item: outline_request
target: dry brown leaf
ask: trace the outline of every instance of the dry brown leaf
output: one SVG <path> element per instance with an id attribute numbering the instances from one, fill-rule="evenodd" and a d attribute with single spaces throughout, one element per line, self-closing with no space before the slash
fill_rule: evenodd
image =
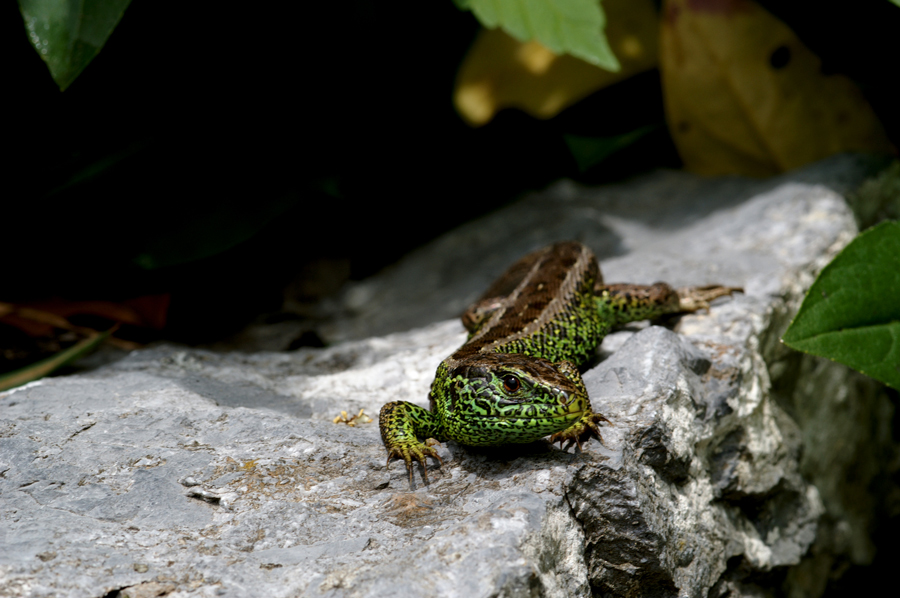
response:
<path id="1" fill-rule="evenodd" d="M 820 61 L 785 24 L 751 0 L 665 0 L 661 36 L 661 68 L 665 104 L 670 130 L 687 169 L 705 175 L 736 174 L 764 176 L 792 169 L 842 151 L 895 152 L 878 119 L 856 85 L 844 75 L 823 75 Z"/>
<path id="2" fill-rule="evenodd" d="M 73 324 L 68 320 L 74 316 L 94 315 L 107 319 L 120 324 L 126 324 L 142 328 L 150 328 L 161 330 L 165 325 L 170 298 L 168 294 L 143 296 L 125 300 L 120 303 L 105 301 L 71 301 L 58 298 L 19 305 L 0 302 L 0 324 L 13 326 L 33 338 L 43 337 L 47 338 L 55 336 L 58 329 L 74 331 L 83 335 L 95 334 L 94 330 Z M 109 336 L 107 342 L 125 350 L 132 350 L 139 347 L 138 343 Z"/>
<path id="3" fill-rule="evenodd" d="M 74 301 L 60 298 L 56 298 L 10 307 L 10 311 L 16 311 L 20 316 L 61 328 L 69 327 L 67 319 L 77 315 L 92 315 L 102 317 L 112 321 L 135 326 L 159 329 L 164 327 L 170 296 L 167 294 L 136 297 L 118 302 L 102 300 L 92 300 Z M 0 304 L 0 316 L 3 316 L 3 306 L 8 304 Z"/>
<path id="4" fill-rule="evenodd" d="M 459 69 L 454 94 L 454 103 L 461 116 L 473 126 L 485 125 L 501 109 L 509 107 L 519 108 L 537 118 L 551 118 L 560 111 L 597 90 L 655 67 L 658 60 L 658 16 L 652 0 L 603 0 L 603 9 L 607 17 L 606 37 L 622 68 L 615 73 L 601 69 L 570 55 L 557 56 L 536 41 L 519 42 L 499 29 L 481 31 Z"/>
<path id="5" fill-rule="evenodd" d="M 165 293 L 154 295 L 145 295 L 128 299 L 122 301 L 122 305 L 131 310 L 139 316 L 142 325 L 157 330 L 162 330 L 166 324 L 171 298 L 171 294 Z"/>

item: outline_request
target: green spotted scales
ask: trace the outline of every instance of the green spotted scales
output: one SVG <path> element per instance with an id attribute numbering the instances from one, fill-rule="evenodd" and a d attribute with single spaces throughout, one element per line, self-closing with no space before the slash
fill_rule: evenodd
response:
<path id="1" fill-rule="evenodd" d="M 469 333 L 468 341 L 439 365 L 430 392 L 430 410 L 402 401 L 387 403 L 380 411 L 380 431 L 390 459 L 397 457 L 404 459 L 412 482 L 412 459 L 419 461 L 426 477 L 425 459 L 428 455 L 440 461 L 436 450 L 423 441 L 430 438 L 440 441 L 451 439 L 465 445 L 480 446 L 532 442 L 550 434 L 550 441 L 578 445 L 592 437 L 601 438 L 599 423 L 609 420 L 593 411 L 578 367 L 586 362 L 613 326 L 631 321 L 658 317 L 664 314 L 695 311 L 708 306 L 707 301 L 740 289 L 718 286 L 674 290 L 664 282 L 651 285 L 604 285 L 595 256 L 586 246 L 576 242 L 561 242 L 528 254 L 509 268 L 461 318 Z"/>

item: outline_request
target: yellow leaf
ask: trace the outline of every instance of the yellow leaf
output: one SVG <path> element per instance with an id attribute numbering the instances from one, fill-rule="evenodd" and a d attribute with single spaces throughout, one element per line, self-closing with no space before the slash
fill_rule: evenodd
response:
<path id="1" fill-rule="evenodd" d="M 667 117 L 671 133 L 687 169 L 705 175 L 735 174 L 765 176 L 792 169 L 841 151 L 896 152 L 872 109 L 855 84 L 842 74 L 826 75 L 821 72 L 821 62 L 787 26 L 751 0 L 665 0 L 663 15 L 660 64 Z"/>
<path id="2" fill-rule="evenodd" d="M 606 37 L 622 68 L 615 73 L 604 70 L 569 55 L 557 56 L 536 41 L 519 42 L 499 29 L 481 30 L 459 69 L 454 94 L 454 103 L 461 116 L 474 127 L 487 124 L 499 110 L 509 107 L 519 108 L 537 118 L 551 118 L 560 111 L 597 90 L 655 67 L 658 60 L 658 18 L 652 0 L 604 0 L 603 9 L 607 17 Z"/>

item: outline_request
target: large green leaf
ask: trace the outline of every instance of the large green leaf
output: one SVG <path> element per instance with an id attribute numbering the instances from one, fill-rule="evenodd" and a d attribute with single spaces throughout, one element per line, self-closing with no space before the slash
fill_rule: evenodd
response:
<path id="1" fill-rule="evenodd" d="M 795 349 L 841 362 L 894 388 L 900 389 L 900 222 L 886 221 L 860 234 L 823 270 L 809 291 L 797 315 L 782 339 L 784 343 Z"/>
<path id="2" fill-rule="evenodd" d="M 520 41 L 535 39 L 552 51 L 558 54 L 567 53 L 611 71 L 618 71 L 620 66 L 608 43 L 604 33 L 605 19 L 599 0 L 454 0 L 459 8 L 471 10 L 483 25 L 489 28 L 499 27 Z"/>
<path id="3" fill-rule="evenodd" d="M 121 18 L 131 0 L 19 0 L 19 5 L 31 43 L 47 65 L 54 80 L 62 91 L 68 87 L 98 53 Z"/>

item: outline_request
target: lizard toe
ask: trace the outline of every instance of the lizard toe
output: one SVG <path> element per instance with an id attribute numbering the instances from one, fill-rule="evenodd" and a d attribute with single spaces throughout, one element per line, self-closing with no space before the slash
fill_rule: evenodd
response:
<path id="1" fill-rule="evenodd" d="M 562 450 L 566 451 L 574 445 L 578 447 L 579 452 L 583 451 L 583 443 L 592 438 L 596 438 L 603 445 L 603 441 L 599 424 L 603 421 L 609 423 L 609 420 L 599 413 L 589 413 L 573 425 L 565 430 L 553 434 L 550 438 L 551 443 L 559 442 Z"/>
<path id="2" fill-rule="evenodd" d="M 413 483 L 413 460 L 417 461 L 422 467 L 423 473 L 423 479 L 426 484 L 429 482 L 427 474 L 427 462 L 426 457 L 431 457 L 435 459 L 443 466 L 443 461 L 435 449 L 421 443 L 419 446 L 403 447 L 393 447 L 389 449 L 387 459 L 386 467 L 389 467 L 391 460 L 395 458 L 403 459 L 407 468 L 411 487 Z"/>

